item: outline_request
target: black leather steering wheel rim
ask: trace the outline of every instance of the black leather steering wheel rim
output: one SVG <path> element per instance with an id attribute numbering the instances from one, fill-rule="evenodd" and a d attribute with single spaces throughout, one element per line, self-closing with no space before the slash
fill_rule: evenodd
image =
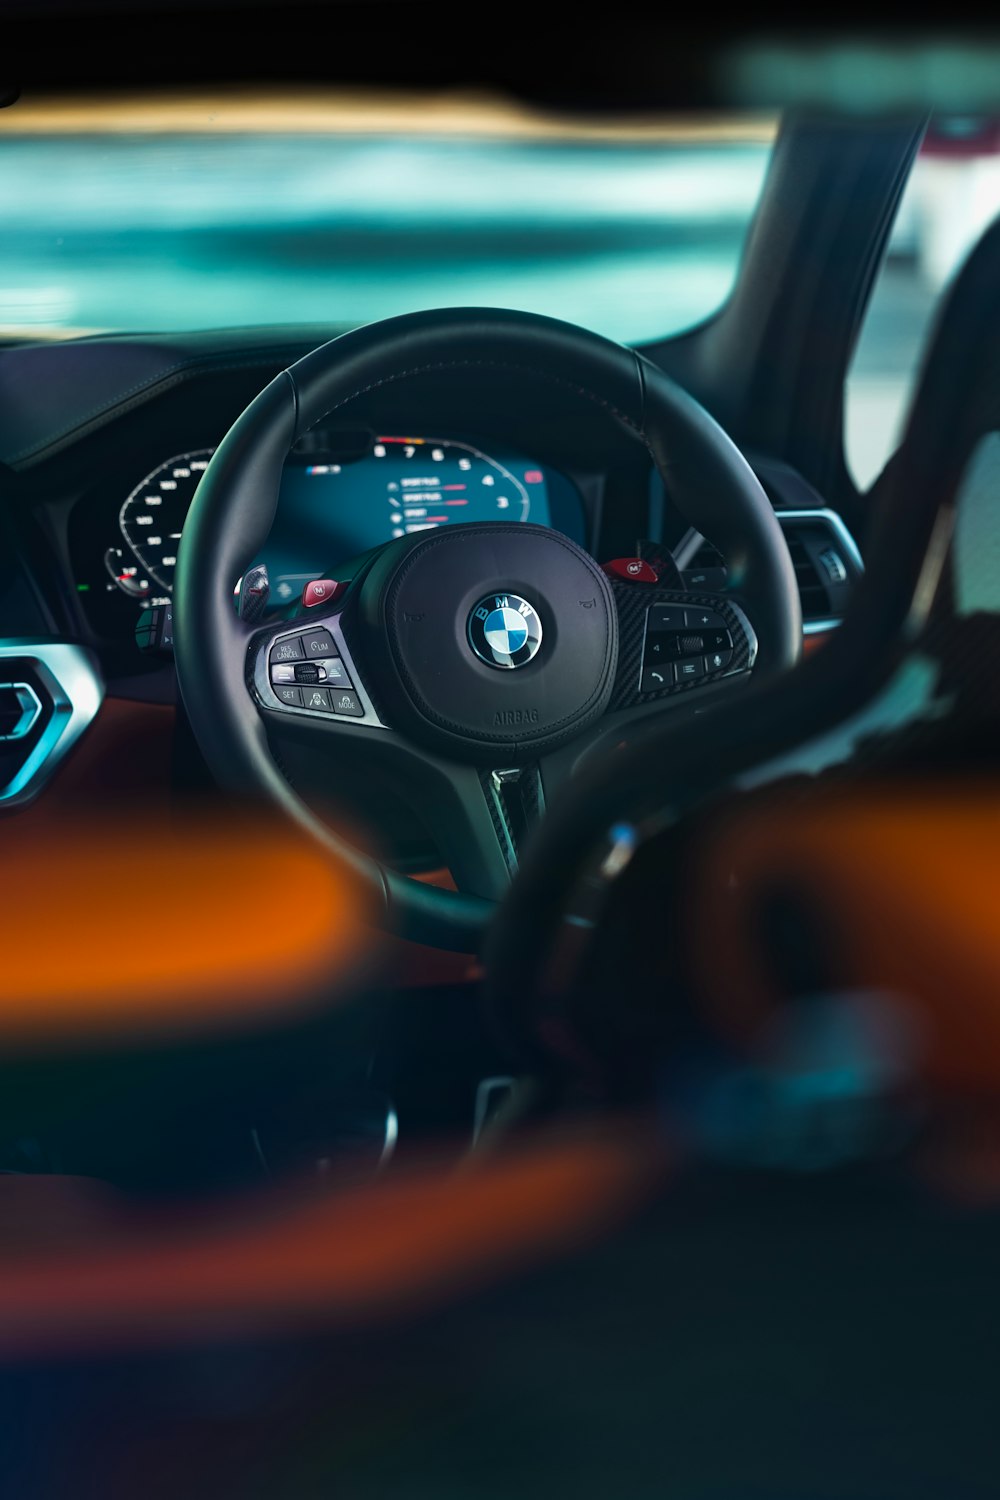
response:
<path id="1" fill-rule="evenodd" d="M 372 921 L 404 936 L 450 950 L 475 951 L 495 906 L 481 897 L 440 889 L 398 874 L 347 843 L 315 816 L 287 781 L 271 755 L 266 727 L 245 684 L 248 630 L 233 608 L 233 588 L 265 543 L 274 519 L 284 463 L 294 443 L 309 427 L 360 397 L 422 372 L 475 372 L 477 368 L 529 371 L 603 408 L 644 445 L 685 517 L 716 544 L 739 575 L 758 639 L 758 670 L 771 671 L 793 664 L 801 648 L 801 621 L 794 570 L 771 506 L 747 461 L 710 415 L 666 375 L 632 350 L 558 319 L 500 310 L 456 308 L 397 317 L 352 331 L 315 350 L 276 377 L 247 408 L 219 445 L 197 490 L 179 547 L 174 603 L 177 674 L 184 705 L 209 768 L 221 786 L 236 794 L 265 799 L 322 844 L 341 870 L 370 897 Z"/>

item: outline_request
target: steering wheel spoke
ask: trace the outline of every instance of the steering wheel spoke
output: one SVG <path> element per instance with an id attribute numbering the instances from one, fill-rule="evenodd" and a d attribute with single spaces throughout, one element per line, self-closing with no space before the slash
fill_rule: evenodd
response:
<path id="1" fill-rule="evenodd" d="M 538 774 L 525 768 L 492 770 L 415 754 L 405 770 L 410 800 L 416 805 L 432 834 L 443 861 L 459 891 L 497 901 L 503 897 L 517 869 L 520 846 L 530 824 L 520 804 L 520 791 L 511 776 L 526 777 L 538 786 Z"/>
<path id="2" fill-rule="evenodd" d="M 374 743 L 366 736 L 364 757 L 387 767 L 404 798 L 427 826 L 457 889 L 495 901 L 502 897 L 516 871 L 520 846 L 545 804 L 536 767 L 498 764 L 496 768 L 455 761 L 433 754 L 388 727 L 371 699 L 356 643 L 352 651 L 339 612 L 322 617 L 284 621 L 256 634 L 249 664 L 250 685 L 258 705 L 273 731 L 326 742 L 332 751 L 350 748 L 350 730 L 381 730 Z"/>
<path id="3" fill-rule="evenodd" d="M 253 693 L 260 707 L 276 714 L 293 715 L 312 724 L 384 728 L 344 634 L 340 611 L 323 617 L 283 622 L 257 635 L 249 670 Z"/>

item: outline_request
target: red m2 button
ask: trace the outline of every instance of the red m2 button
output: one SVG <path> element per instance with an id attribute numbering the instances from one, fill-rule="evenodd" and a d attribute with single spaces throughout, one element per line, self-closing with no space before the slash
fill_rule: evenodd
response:
<path id="1" fill-rule="evenodd" d="M 658 582 L 658 575 L 652 566 L 642 559 L 633 557 L 614 559 L 602 565 L 604 571 L 611 576 L 631 582 L 654 584 Z"/>
<path id="2" fill-rule="evenodd" d="M 347 587 L 346 583 L 329 580 L 313 580 L 306 584 L 303 591 L 302 600 L 303 606 L 312 607 L 323 604 L 332 604 L 343 592 Z"/>

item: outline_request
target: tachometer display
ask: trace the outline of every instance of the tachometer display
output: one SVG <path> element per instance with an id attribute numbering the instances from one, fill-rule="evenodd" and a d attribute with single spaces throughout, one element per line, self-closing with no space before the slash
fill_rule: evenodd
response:
<path id="1" fill-rule="evenodd" d="M 165 591 L 171 592 L 178 545 L 191 500 L 214 450 L 201 449 L 171 458 L 145 477 L 131 492 L 122 506 L 119 519 L 121 532 L 131 552 L 144 572 Z"/>

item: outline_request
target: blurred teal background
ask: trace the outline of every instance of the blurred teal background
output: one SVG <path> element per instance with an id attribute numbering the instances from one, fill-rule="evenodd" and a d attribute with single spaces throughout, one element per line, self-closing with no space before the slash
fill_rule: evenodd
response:
<path id="1" fill-rule="evenodd" d="M 689 328 L 717 311 L 730 291 L 771 152 L 766 130 L 699 140 L 661 130 L 644 136 L 560 137 L 544 121 L 536 134 L 438 133 L 416 114 L 413 129 L 272 129 L 250 108 L 251 128 L 123 129 L 111 111 L 112 128 L 6 129 L 0 136 L 0 338 L 109 330 L 165 330 L 286 323 L 358 324 L 416 309 L 462 303 L 514 307 L 560 316 L 629 343 L 650 340 Z M 845 450 L 861 486 L 872 482 L 900 437 L 919 356 L 939 297 L 976 238 L 1000 209 L 1000 153 L 991 146 L 951 160 L 922 155 L 911 178 L 850 371 L 845 394 Z"/>
<path id="2" fill-rule="evenodd" d="M 770 147 L 757 143 L 726 145 L 290 134 L 7 135 L 0 142 L 0 327 L 17 330 L 190 328 L 294 322 L 362 322 L 413 309 L 453 304 L 507 305 L 569 318 L 616 338 L 639 341 L 690 326 L 716 310 L 732 286 L 746 229 L 762 184 Z"/>

